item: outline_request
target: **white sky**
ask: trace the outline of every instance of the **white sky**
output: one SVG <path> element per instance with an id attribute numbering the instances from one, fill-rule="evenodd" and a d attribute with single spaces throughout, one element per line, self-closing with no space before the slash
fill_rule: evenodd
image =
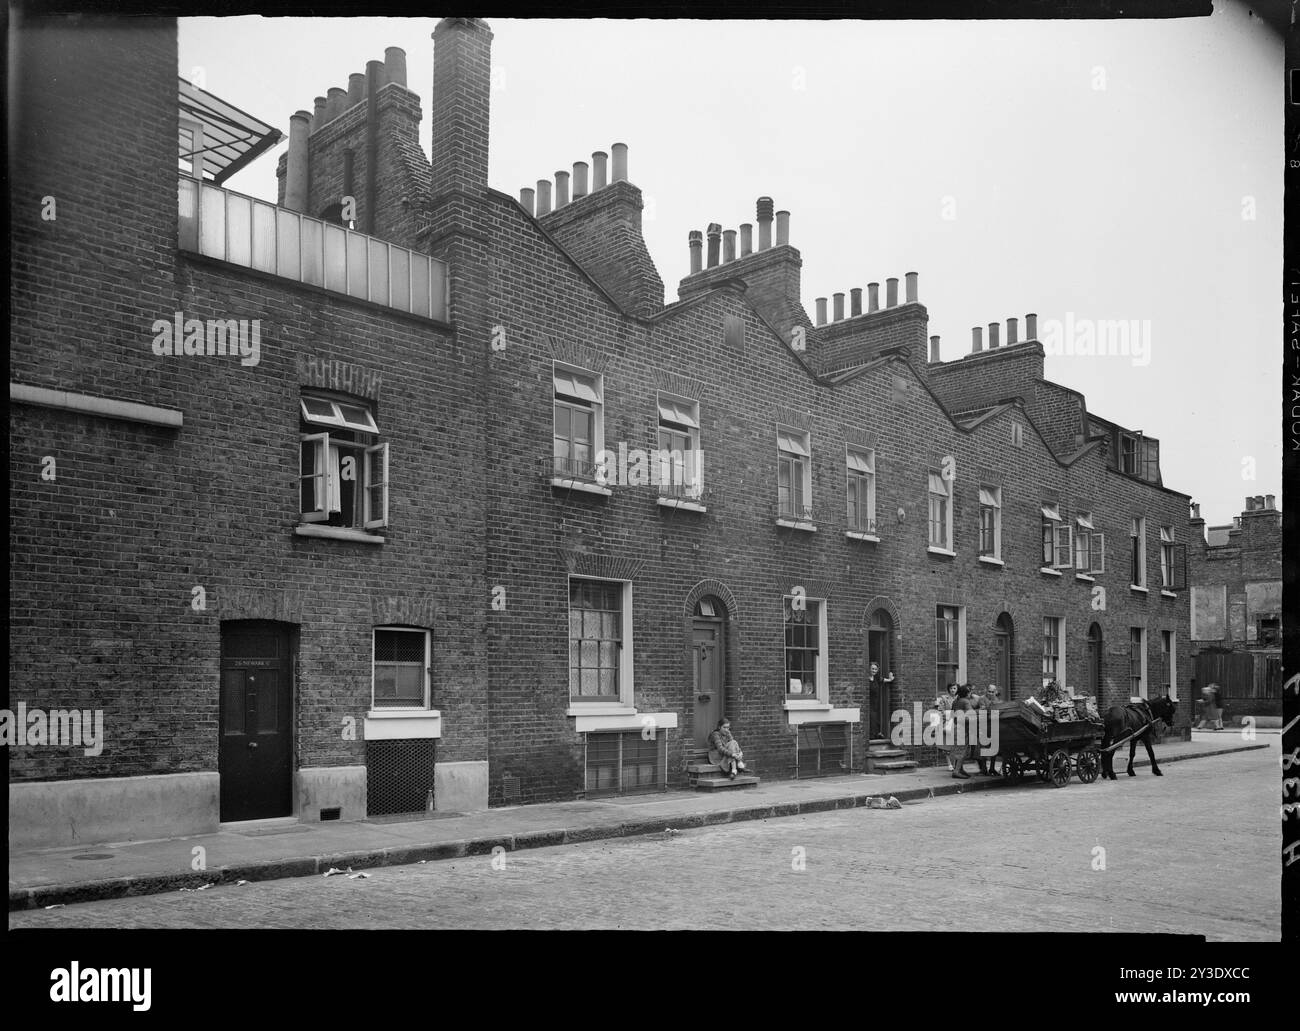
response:
<path id="1" fill-rule="evenodd" d="M 629 145 L 629 177 L 646 198 L 645 236 L 671 302 L 688 265 L 687 232 L 717 221 L 726 229 L 751 221 L 760 194 L 791 212 L 791 243 L 802 252 L 804 305 L 812 316 L 815 298 L 880 281 L 918 271 L 920 296 L 947 361 L 969 352 L 972 328 L 1037 313 L 1042 338 L 1047 320 L 1149 320 L 1150 357 L 1048 355 L 1047 377 L 1085 393 L 1090 412 L 1161 438 L 1164 483 L 1192 495 L 1211 524 L 1226 522 L 1243 508 L 1246 494 L 1281 494 L 1280 362 L 1282 290 L 1283 50 L 1281 38 L 1239 3 L 1217 0 L 1212 18 L 1156 21 L 778 22 L 492 20 L 495 86 L 492 93 L 490 185 L 510 194 L 619 141 Z M 428 153 L 434 19 L 245 19 L 180 19 L 179 70 L 217 95 L 287 132 L 289 117 L 395 44 L 407 50 L 408 84 L 423 100 L 422 142 Z M 279 145 L 226 185 L 273 202 Z M 1242 478 L 1246 458 L 1255 459 L 1256 479 Z"/>

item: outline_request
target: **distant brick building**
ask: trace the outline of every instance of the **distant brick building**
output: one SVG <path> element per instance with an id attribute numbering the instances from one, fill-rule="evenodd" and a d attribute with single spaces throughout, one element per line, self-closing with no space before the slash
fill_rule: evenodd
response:
<path id="1" fill-rule="evenodd" d="M 1045 380 L 1035 316 L 977 330 L 968 356 L 942 364 L 914 273 L 850 291 L 805 312 L 788 214 L 760 197 L 756 225 L 691 232 L 692 268 L 670 305 L 641 234 L 642 200 L 621 144 L 512 197 L 487 186 L 491 30 L 476 18 L 437 24 L 430 157 L 416 143 L 421 110 L 396 47 L 291 119 L 276 206 L 225 190 L 224 179 L 281 138 L 277 130 L 177 77 L 174 21 L 29 24 L 14 104 L 11 449 L 11 705 L 105 713 L 103 752 L 30 743 L 10 750 L 11 842 L 33 844 L 180 833 L 266 816 L 345 820 L 422 808 L 458 809 L 684 785 L 686 759 L 725 712 L 761 775 L 779 778 L 861 770 L 894 711 L 929 701 L 946 681 L 997 682 L 1014 698 L 1055 677 L 1106 704 L 1169 691 L 1179 698 L 1178 732 L 1189 726 L 1188 497 L 1162 485 L 1156 441 L 1090 414 L 1081 394 Z"/>
<path id="2" fill-rule="evenodd" d="M 1282 517 L 1273 495 L 1246 497 L 1246 509 L 1229 524 L 1207 528 L 1198 513 L 1192 521 L 1194 531 L 1189 556 L 1192 648 L 1197 689 L 1211 683 L 1218 684 L 1225 708 L 1232 719 L 1245 715 L 1281 717 Z"/>

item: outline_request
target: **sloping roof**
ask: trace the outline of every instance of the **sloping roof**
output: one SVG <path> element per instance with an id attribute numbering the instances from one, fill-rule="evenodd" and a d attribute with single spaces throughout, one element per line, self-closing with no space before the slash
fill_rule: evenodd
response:
<path id="1" fill-rule="evenodd" d="M 199 122 L 203 126 L 204 142 L 203 154 L 205 172 L 211 171 L 213 180 L 218 186 L 281 140 L 284 136 L 279 130 L 229 104 L 178 76 L 178 104 L 181 115 Z"/>

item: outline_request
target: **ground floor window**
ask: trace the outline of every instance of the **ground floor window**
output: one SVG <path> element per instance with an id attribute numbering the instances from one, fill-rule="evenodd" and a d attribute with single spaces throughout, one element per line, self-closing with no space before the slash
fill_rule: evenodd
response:
<path id="1" fill-rule="evenodd" d="M 586 794 L 624 793 L 657 790 L 665 786 L 666 735 L 659 733 L 647 740 L 640 731 L 625 732 L 589 733 L 586 737 Z"/>
<path id="2" fill-rule="evenodd" d="M 807 724 L 798 727 L 797 746 L 797 776 L 801 777 L 834 775 L 849 772 L 850 754 L 850 727 L 845 723 Z"/>

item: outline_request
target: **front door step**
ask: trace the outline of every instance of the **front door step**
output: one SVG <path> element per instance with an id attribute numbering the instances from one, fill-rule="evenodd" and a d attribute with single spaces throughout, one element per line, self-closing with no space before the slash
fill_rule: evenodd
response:
<path id="1" fill-rule="evenodd" d="M 739 774 L 734 779 L 726 776 L 712 777 L 702 777 L 696 780 L 694 786 L 696 790 L 707 791 L 713 791 L 737 788 L 755 787 L 761 782 L 759 777 L 743 774 Z"/>

